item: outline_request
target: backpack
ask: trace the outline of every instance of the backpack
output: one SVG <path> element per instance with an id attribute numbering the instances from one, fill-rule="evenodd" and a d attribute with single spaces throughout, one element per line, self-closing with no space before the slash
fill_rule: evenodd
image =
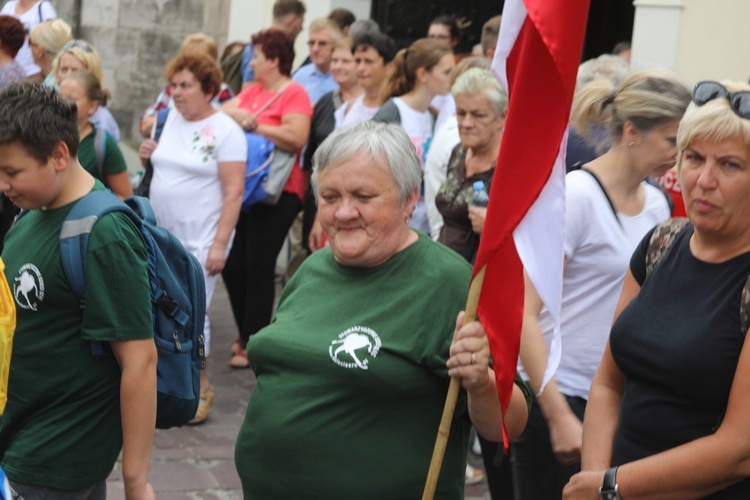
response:
<path id="1" fill-rule="evenodd" d="M 297 156 L 297 152 L 289 152 L 275 146 L 273 142 L 261 135 L 253 132 L 245 132 L 248 149 L 248 154 L 246 162 L 245 187 L 241 207 L 242 211 L 246 212 L 250 210 L 252 206 L 259 203 L 275 205 L 281 196 L 284 187 L 292 172 Z M 281 96 L 288 86 L 284 86 L 269 100 L 254 113 L 256 117 L 262 113 Z"/>
<path id="2" fill-rule="evenodd" d="M 60 235 L 61 264 L 67 280 L 84 307 L 85 285 L 85 271 L 88 239 L 98 219 L 110 212 L 123 212 L 134 222 L 143 237 L 147 250 L 154 339 L 158 352 L 157 373 L 157 428 L 167 428 L 183 425 L 195 417 L 200 397 L 200 370 L 205 368 L 204 335 L 203 331 L 206 309 L 204 276 L 200 262 L 182 246 L 179 240 L 165 229 L 157 226 L 153 209 L 146 198 L 134 197 L 122 202 L 113 194 L 107 191 L 92 191 L 77 202 L 63 223 Z M 101 342 L 91 342 L 91 349 L 93 357 L 98 358 L 106 355 Z"/>
<path id="3" fill-rule="evenodd" d="M 242 64 L 244 52 L 244 49 L 228 57 L 221 63 L 221 67 L 223 74 L 223 82 L 232 89 L 236 96 L 241 91 L 242 83 Z"/>
<path id="4" fill-rule="evenodd" d="M 146 163 L 144 175 L 142 177 L 138 186 L 134 191 L 134 195 L 148 198 L 150 189 L 150 185 L 153 175 L 153 165 L 150 160 Z M 153 139 L 158 143 L 159 139 L 163 132 L 164 127 L 169 114 L 170 108 L 166 107 L 158 111 L 157 120 L 154 126 L 155 128 Z"/>
<path id="5" fill-rule="evenodd" d="M 12 350 L 13 339 L 15 331 L 16 321 L 16 315 L 15 302 L 6 279 L 3 271 L 5 266 L 1 257 L 0 259 L 0 415 L 2 415 L 7 402 L 8 388 L 8 381 Z"/>
<path id="6" fill-rule="evenodd" d="M 671 247 L 678 234 L 682 232 L 689 222 L 687 218 L 671 218 L 656 226 L 651 236 L 647 247 L 645 259 L 646 269 L 646 277 L 651 273 Z M 740 304 L 740 327 L 742 335 L 745 335 L 750 327 L 750 275 L 743 286 Z"/>
<path id="7" fill-rule="evenodd" d="M 97 128 L 95 133 L 94 142 L 94 151 L 100 181 L 108 188 L 108 184 L 106 181 L 104 173 L 104 160 L 106 153 L 106 132 L 102 129 Z"/>

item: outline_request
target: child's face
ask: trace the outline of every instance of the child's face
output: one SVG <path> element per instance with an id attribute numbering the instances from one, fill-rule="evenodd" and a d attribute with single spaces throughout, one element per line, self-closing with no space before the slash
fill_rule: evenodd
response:
<path id="1" fill-rule="evenodd" d="M 75 102 L 77 106 L 77 111 L 79 128 L 86 124 L 98 107 L 98 102 L 89 100 L 81 83 L 73 78 L 66 78 L 60 85 L 60 92 L 62 96 Z"/>
<path id="2" fill-rule="evenodd" d="M 34 209 L 54 206 L 55 197 L 54 193 L 55 171 L 52 160 L 46 163 L 41 163 L 35 158 L 29 155 L 21 145 L 14 143 L 0 145 L 0 187 L 9 200 L 22 209 Z"/>

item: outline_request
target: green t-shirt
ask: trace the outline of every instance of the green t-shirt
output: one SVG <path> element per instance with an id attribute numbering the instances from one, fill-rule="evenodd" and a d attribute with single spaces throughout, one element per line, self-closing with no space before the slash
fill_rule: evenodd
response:
<path id="1" fill-rule="evenodd" d="M 90 340 L 132 340 L 152 337 L 151 314 L 145 247 L 138 230 L 125 214 L 115 213 L 102 217 L 91 234 L 86 267 L 86 308 L 81 309 L 77 298 L 67 283 L 60 262 L 59 239 L 61 225 L 75 203 L 51 210 L 32 210 L 9 230 L 1 258 L 6 262 L 5 273 L 16 303 L 17 319 L 10 369 L 8 403 L 0 421 L 0 463 L 10 479 L 18 482 L 67 490 L 86 488 L 106 478 L 112 468 L 122 446 L 119 394 L 120 367 L 112 354 L 98 360 L 92 358 Z M 104 189 L 98 182 L 95 189 Z"/>
<path id="2" fill-rule="evenodd" d="M 105 133 L 106 148 L 105 148 L 102 166 L 104 175 L 115 174 L 127 170 L 127 164 L 116 140 L 110 134 Z M 80 143 L 78 153 L 78 158 L 79 162 L 84 168 L 88 172 L 95 178 L 100 180 L 106 184 L 106 179 L 102 179 L 100 175 L 96 159 L 94 144 L 96 132 L 96 127 L 92 125 L 93 129 Z"/>
<path id="3" fill-rule="evenodd" d="M 235 448 L 235 459 L 246 499 L 294 498 L 298 499 L 421 498 L 449 384 L 446 362 L 458 312 L 465 307 L 472 268 L 456 253 L 420 234 L 419 240 L 376 268 L 349 268 L 339 265 L 328 248 L 310 256 L 284 290 L 273 323 L 250 338 L 248 355 L 259 381 L 251 396 Z M 470 427 L 465 392 L 461 390 L 435 498 L 462 499 Z"/>

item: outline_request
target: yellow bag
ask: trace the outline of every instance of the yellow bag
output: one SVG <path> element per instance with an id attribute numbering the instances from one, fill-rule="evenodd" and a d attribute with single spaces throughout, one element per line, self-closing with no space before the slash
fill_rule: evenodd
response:
<path id="1" fill-rule="evenodd" d="M 4 263 L 0 257 L 0 416 L 3 412 L 7 401 L 8 389 L 8 380 L 12 349 L 12 344 L 16 323 L 16 312 L 14 300 L 4 274 Z"/>

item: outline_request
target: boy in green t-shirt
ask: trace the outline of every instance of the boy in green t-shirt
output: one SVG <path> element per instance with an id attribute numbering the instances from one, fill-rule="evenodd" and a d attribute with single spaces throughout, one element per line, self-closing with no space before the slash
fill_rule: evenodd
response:
<path id="1" fill-rule="evenodd" d="M 62 99 L 55 90 L 33 83 L 13 84 L 0 93 L 0 188 L 13 203 L 29 212 L 8 231 L 2 256 L 17 310 L 17 324 L 10 366 L 8 403 L 0 420 L 0 463 L 17 493 L 25 498 L 103 499 L 106 495 L 106 480 L 121 449 L 126 499 L 154 499 L 154 493 L 147 480 L 156 415 L 156 352 L 153 338 L 145 246 L 137 228 L 122 212 L 105 215 L 98 221 L 88 243 L 85 308 L 80 307 L 78 299 L 66 281 L 60 262 L 59 237 L 62 224 L 75 202 L 90 192 L 104 187 L 82 168 L 76 157 L 79 141 L 75 104 Z M 106 342 L 112 353 L 98 360 L 91 355 L 91 341 Z"/>

